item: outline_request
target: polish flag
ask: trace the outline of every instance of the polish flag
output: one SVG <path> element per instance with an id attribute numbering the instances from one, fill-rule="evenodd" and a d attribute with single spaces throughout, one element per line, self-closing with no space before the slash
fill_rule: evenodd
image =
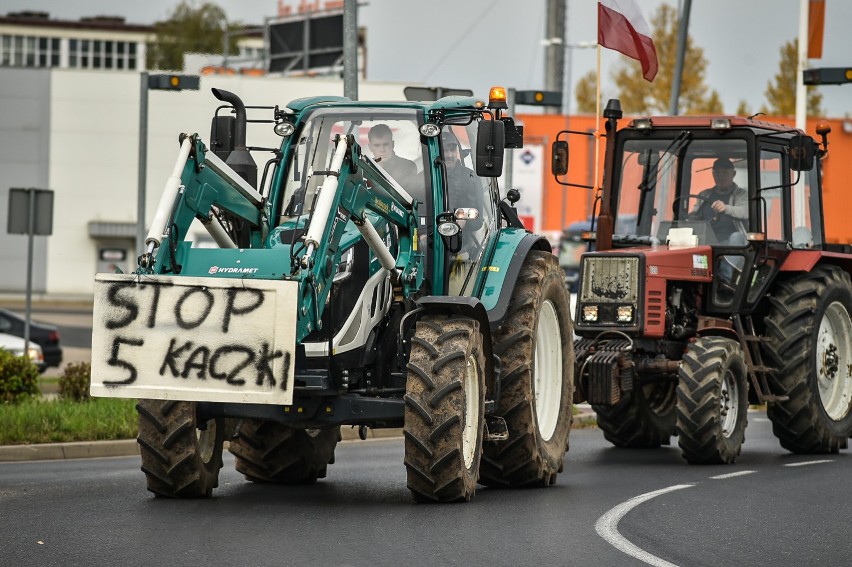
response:
<path id="1" fill-rule="evenodd" d="M 649 81 L 653 80 L 658 70 L 657 54 L 651 35 L 651 29 L 635 0 L 598 0 L 598 44 L 603 47 L 618 51 L 631 58 L 638 60 L 641 64 L 644 78 Z"/>

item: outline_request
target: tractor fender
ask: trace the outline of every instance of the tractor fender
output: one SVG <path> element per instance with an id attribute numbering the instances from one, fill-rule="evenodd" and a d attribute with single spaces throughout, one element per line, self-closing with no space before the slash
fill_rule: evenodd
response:
<path id="1" fill-rule="evenodd" d="M 510 229 L 504 229 L 501 233 L 493 256 L 489 265 L 482 268 L 487 274 L 482 294 L 483 304 L 488 313 L 488 318 L 491 330 L 496 330 L 504 320 L 510 300 L 526 258 L 532 249 L 552 253 L 550 243 L 542 236 L 529 233 L 524 230 Z"/>
<path id="2" fill-rule="evenodd" d="M 780 267 L 780 272 L 810 272 L 816 265 L 824 263 L 836 265 L 840 267 L 845 271 L 852 273 L 852 255 L 845 253 L 841 253 L 829 251 L 807 250 L 793 250 L 787 256 Z"/>
<path id="3" fill-rule="evenodd" d="M 423 296 L 416 300 L 417 306 L 422 310 L 417 315 L 431 314 L 462 315 L 477 320 L 483 337 L 483 347 L 485 358 L 485 375 L 488 381 L 487 387 L 489 392 L 493 392 L 494 368 L 494 361 L 491 331 L 487 312 L 479 298 L 464 296 Z"/>

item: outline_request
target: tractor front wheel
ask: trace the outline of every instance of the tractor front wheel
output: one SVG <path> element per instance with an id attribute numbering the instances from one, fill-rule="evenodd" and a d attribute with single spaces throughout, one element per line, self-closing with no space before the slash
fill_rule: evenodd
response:
<path id="1" fill-rule="evenodd" d="M 425 315 L 417 323 L 411 343 L 406 390 L 404 428 L 407 483 L 414 499 L 421 502 L 469 501 L 474 495 L 480 466 L 484 420 L 484 369 L 483 340 L 477 320 L 461 316 Z"/>
<path id="2" fill-rule="evenodd" d="M 723 337 L 702 337 L 689 345 L 681 363 L 677 388 L 677 420 L 678 442 L 684 458 L 691 464 L 732 464 L 741 451 L 747 419 L 748 397 L 747 370 L 739 342 Z"/>
<path id="3" fill-rule="evenodd" d="M 494 336 L 494 352 L 499 356 L 502 370 L 500 397 L 496 414 L 505 420 L 509 435 L 506 441 L 486 442 L 480 479 L 481 484 L 496 487 L 547 486 L 555 483 L 558 474 L 562 469 L 572 422 L 573 376 L 574 360 L 572 323 L 570 315 L 570 300 L 564 281 L 564 276 L 553 254 L 532 250 L 521 269 L 521 275 L 511 296 L 505 319 Z"/>
<path id="4" fill-rule="evenodd" d="M 141 399 L 136 406 L 139 417 L 139 428 L 137 440 L 140 447 L 142 470 L 146 474 L 148 490 L 157 496 L 177 498 L 210 497 L 214 488 L 218 487 L 218 477 L 221 467 L 224 436 L 223 418 L 211 419 L 204 423 L 197 423 L 196 402 Z"/>
<path id="5" fill-rule="evenodd" d="M 636 449 L 658 448 L 662 445 L 669 445 L 672 436 L 675 432 L 676 387 L 673 381 L 666 381 L 642 383 L 634 380 L 634 388 L 616 404 L 611 406 L 596 405 L 592 406 L 597 415 L 597 424 L 606 439 L 616 447 Z"/>

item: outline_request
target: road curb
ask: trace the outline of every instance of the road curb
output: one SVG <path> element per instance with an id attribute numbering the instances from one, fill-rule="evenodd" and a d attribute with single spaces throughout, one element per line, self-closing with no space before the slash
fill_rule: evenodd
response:
<path id="1" fill-rule="evenodd" d="M 0 446 L 0 462 L 16 462 L 46 460 L 57 460 L 130 456 L 139 454 L 139 447 L 135 439 L 121 440 L 80 442 L 35 444 Z M 401 428 L 373 429 L 367 428 L 366 433 L 366 439 L 400 438 L 403 434 Z M 594 424 L 594 412 L 582 410 L 574 416 L 574 428 L 585 427 Z M 354 441 L 360 439 L 358 426 L 341 426 L 341 436 L 343 441 Z"/>
<path id="2" fill-rule="evenodd" d="M 0 446 L 0 462 L 9 462 L 43 460 L 54 460 L 105 457 L 124 456 L 139 454 L 139 448 L 135 439 L 125 440 L 35 444 L 22 445 Z"/>

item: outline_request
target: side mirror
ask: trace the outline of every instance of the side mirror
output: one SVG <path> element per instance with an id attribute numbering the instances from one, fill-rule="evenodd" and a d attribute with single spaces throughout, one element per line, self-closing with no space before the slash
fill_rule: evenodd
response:
<path id="1" fill-rule="evenodd" d="M 789 148 L 790 152 L 790 166 L 793 171 L 809 171 L 814 167 L 815 145 L 813 138 L 802 134 L 798 134 L 791 139 Z"/>
<path id="2" fill-rule="evenodd" d="M 551 166 L 553 176 L 559 176 L 567 174 L 568 170 L 569 154 L 569 146 L 567 141 L 562 140 L 553 142 L 552 147 L 552 161 Z"/>
<path id="3" fill-rule="evenodd" d="M 505 131 L 504 122 L 497 120 L 481 120 L 478 126 L 476 149 L 476 174 L 481 177 L 498 177 L 502 175 L 505 144 Z"/>

